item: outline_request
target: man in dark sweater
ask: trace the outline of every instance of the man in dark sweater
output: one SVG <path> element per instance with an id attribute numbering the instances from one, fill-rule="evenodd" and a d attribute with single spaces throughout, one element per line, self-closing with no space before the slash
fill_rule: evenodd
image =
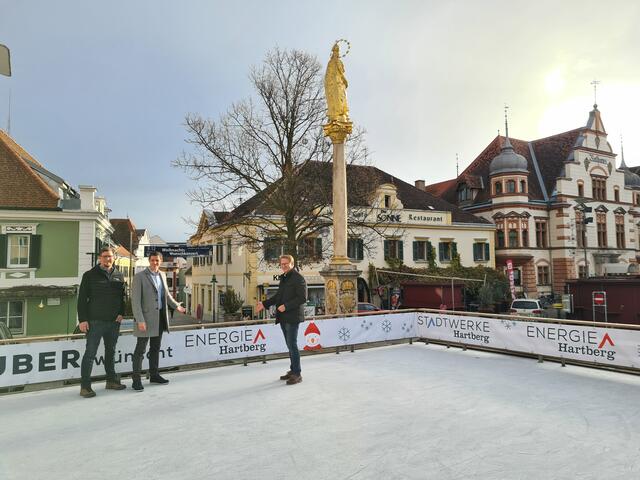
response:
<path id="1" fill-rule="evenodd" d="M 121 390 L 126 388 L 120 381 L 115 371 L 114 357 L 117 340 L 119 336 L 120 323 L 123 319 L 125 300 L 125 286 L 123 274 L 113 264 L 115 259 L 113 250 L 109 247 L 105 247 L 100 250 L 99 257 L 99 264 L 83 274 L 79 290 L 77 309 L 78 313 L 79 329 L 86 334 L 86 347 L 81 366 L 81 388 L 80 395 L 87 399 L 96 395 L 91 386 L 91 373 L 100 341 L 104 341 L 104 365 L 107 378 L 106 389 Z"/>
<path id="2" fill-rule="evenodd" d="M 257 313 L 273 305 L 276 306 L 276 324 L 280 323 L 291 360 L 290 369 L 286 374 L 280 377 L 281 380 L 286 380 L 287 386 L 302 382 L 299 348 L 297 344 L 298 330 L 299 324 L 304 321 L 304 309 L 307 299 L 307 286 L 304 277 L 294 268 L 294 258 L 290 255 L 281 255 L 279 261 L 283 273 L 280 278 L 278 290 L 276 294 L 263 302 L 258 302 L 256 309 Z"/>

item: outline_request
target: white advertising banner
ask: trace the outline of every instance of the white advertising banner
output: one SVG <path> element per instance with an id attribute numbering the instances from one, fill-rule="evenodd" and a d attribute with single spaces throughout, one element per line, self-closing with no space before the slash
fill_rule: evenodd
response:
<path id="1" fill-rule="evenodd" d="M 282 353 L 287 351 L 280 325 L 272 324 L 257 325 L 177 331 L 163 336 L 160 357 L 160 367 L 167 367 Z M 85 339 L 0 345 L 0 387 L 80 378 L 80 366 L 85 347 Z M 327 347 L 415 337 L 415 312 L 394 314 L 328 319 L 302 322 L 299 327 L 298 342 L 300 350 L 312 351 Z M 117 372 L 130 372 L 136 338 L 130 335 L 122 335 L 118 341 L 115 354 L 115 364 Z M 101 345 L 94 362 L 93 375 L 104 375 L 104 351 Z"/>
<path id="2" fill-rule="evenodd" d="M 437 340 L 502 349 L 532 354 L 591 362 L 604 365 L 632 367 L 637 368 L 640 364 L 640 331 L 608 328 L 604 323 L 602 327 L 581 326 L 478 317 L 441 314 L 416 313 L 417 336 Z"/>

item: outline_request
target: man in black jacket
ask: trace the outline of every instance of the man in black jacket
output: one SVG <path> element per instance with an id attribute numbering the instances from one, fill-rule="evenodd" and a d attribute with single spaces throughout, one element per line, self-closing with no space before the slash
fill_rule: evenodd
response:
<path id="1" fill-rule="evenodd" d="M 115 371 L 114 356 L 121 322 L 124 314 L 125 292 L 124 276 L 114 265 L 114 252 L 110 247 L 105 247 L 100 250 L 99 257 L 99 264 L 83 274 L 79 290 L 77 309 L 78 313 L 79 329 L 86 334 L 86 347 L 81 366 L 81 388 L 80 395 L 87 399 L 96 395 L 91 386 L 91 372 L 101 338 L 104 343 L 104 366 L 107 377 L 106 389 L 121 390 L 126 388 L 120 381 Z"/>
<path id="2" fill-rule="evenodd" d="M 273 305 L 276 305 L 276 324 L 280 323 L 289 353 L 291 363 L 289 371 L 279 379 L 286 380 L 287 386 L 302 382 L 299 350 L 297 342 L 299 323 L 304 322 L 304 309 L 307 299 L 307 287 L 304 277 L 294 268 L 294 258 L 289 255 L 281 255 L 279 261 L 283 273 L 280 278 L 279 288 L 276 294 L 263 302 L 258 302 L 256 309 L 257 313 Z"/>

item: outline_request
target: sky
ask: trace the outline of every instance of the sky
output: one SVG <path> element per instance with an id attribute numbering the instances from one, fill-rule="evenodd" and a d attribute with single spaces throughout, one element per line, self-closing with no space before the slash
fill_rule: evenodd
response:
<path id="1" fill-rule="evenodd" d="M 303 50 L 316 56 L 325 66 L 334 40 L 345 37 L 351 44 L 351 51 L 343 60 L 349 82 L 348 97 L 352 122 L 366 129 L 372 164 L 410 183 L 422 178 L 429 184 L 456 176 L 456 154 L 462 171 L 504 127 L 504 104 L 509 105 L 509 133 L 514 138 L 533 140 L 583 126 L 594 103 L 592 81 L 598 79 L 597 101 L 614 152 L 619 153 L 622 134 L 626 164 L 640 166 L 640 61 L 640 4 L 635 1 L 548 0 L 382 1 L 276 1 L 152 0 L 93 2 L 82 0 L 0 0 L 0 43 L 10 47 L 13 77 L 0 76 L 0 128 L 6 130 L 10 112 L 11 136 L 50 170 L 74 185 L 94 185 L 107 200 L 113 218 L 130 217 L 136 226 L 171 241 L 184 241 L 195 228 L 186 219 L 198 219 L 200 206 L 189 202 L 186 192 L 195 186 L 184 172 L 170 165 L 188 147 L 183 118 L 193 112 L 217 120 L 233 103 L 253 96 L 247 73 L 274 47 Z"/>

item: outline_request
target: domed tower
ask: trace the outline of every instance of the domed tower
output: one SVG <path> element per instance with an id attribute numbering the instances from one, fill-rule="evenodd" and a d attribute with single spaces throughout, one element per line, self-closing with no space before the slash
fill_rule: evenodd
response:
<path id="1" fill-rule="evenodd" d="M 516 152 L 511 144 L 508 134 L 508 120 L 505 108 L 505 140 L 500 153 L 491 161 L 489 169 L 489 175 L 491 187 L 491 196 L 495 199 L 502 197 L 523 196 L 528 197 L 528 164 L 526 158 Z"/>

